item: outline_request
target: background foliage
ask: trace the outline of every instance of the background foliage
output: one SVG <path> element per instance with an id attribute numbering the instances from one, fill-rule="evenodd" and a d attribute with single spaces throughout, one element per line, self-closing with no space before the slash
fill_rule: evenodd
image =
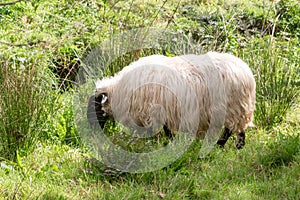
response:
<path id="1" fill-rule="evenodd" d="M 280 0 L 276 1 L 260 0 L 249 1 L 239 0 L 224 1 L 220 0 L 167 0 L 163 1 L 149 0 L 112 1 L 102 0 L 46 0 L 20 1 L 7 5 L 8 0 L 0 0 L 0 164 L 0 198 L 17 199 L 93 199 L 97 198 L 116 199 L 156 199 L 160 198 L 173 199 L 259 199 L 300 199 L 299 155 L 300 111 L 299 105 L 300 79 L 299 65 L 300 61 L 300 6 L 298 0 Z M 256 129 L 248 131 L 245 149 L 238 151 L 234 148 L 234 138 L 230 139 L 224 149 L 215 148 L 209 157 L 200 160 L 197 156 L 202 142 L 195 142 L 183 157 L 164 169 L 155 172 L 142 174 L 128 174 L 113 170 L 93 159 L 78 137 L 77 128 L 73 119 L 73 99 L 75 77 L 84 59 L 90 52 L 102 42 L 123 31 L 152 26 L 183 34 L 187 40 L 194 41 L 197 52 L 202 53 L 209 51 L 229 52 L 244 59 L 253 70 L 257 84 L 257 100 L 255 116 Z M 164 44 L 156 49 L 145 49 L 129 53 L 112 63 L 106 75 L 113 74 L 139 57 L 157 53 L 173 56 L 184 52 L 184 47 L 179 42 Z M 108 126 L 109 131 L 115 142 L 133 151 L 141 151 L 155 145 L 161 145 L 168 141 L 162 138 L 151 141 L 150 146 L 144 145 L 147 141 L 136 141 L 135 145 L 128 146 L 121 140 L 130 139 L 125 135 L 121 135 L 113 126 Z"/>

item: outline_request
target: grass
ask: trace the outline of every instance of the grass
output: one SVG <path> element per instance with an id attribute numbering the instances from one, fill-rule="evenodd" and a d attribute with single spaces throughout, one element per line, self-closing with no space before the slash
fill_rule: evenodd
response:
<path id="1" fill-rule="evenodd" d="M 85 0 L 77 1 L 35 0 L 18 2 L 11 5 L 1 5 L 4 0 L 0 2 L 0 55 L 1 59 L 0 78 L 0 199 L 299 199 L 300 183 L 300 138 L 299 60 L 300 56 L 299 33 L 300 6 L 297 0 L 281 1 L 208 1 L 204 0 L 194 1 L 189 0 L 145 1 L 138 0 L 126 1 Z M 125 53 L 119 48 L 121 56 L 112 62 L 105 60 L 111 55 L 109 51 L 97 51 L 98 56 L 103 60 L 91 60 L 100 66 L 109 65 L 108 70 L 98 76 L 114 74 L 124 66 L 140 57 L 157 53 L 171 56 L 191 52 L 201 53 L 211 50 L 230 52 L 240 57 L 248 63 L 254 72 L 257 84 L 257 101 L 255 117 L 256 128 L 247 131 L 246 146 L 241 150 L 235 150 L 235 137 L 230 138 L 224 149 L 216 148 L 205 158 L 198 158 L 201 141 L 195 141 L 184 155 L 163 169 L 152 172 L 131 174 L 112 169 L 93 158 L 91 153 L 78 136 L 78 130 L 74 120 L 75 79 L 78 70 L 92 50 L 105 40 L 113 38 L 121 32 L 150 26 L 168 30 L 168 40 L 160 31 L 160 41 L 149 48 L 137 49 Z M 116 128 L 109 126 L 110 136 L 115 143 L 131 151 L 144 152 L 162 145 L 167 141 L 161 138 L 138 140 L 128 146 L 123 142 L 131 139 L 126 135 L 119 135 Z M 123 39 L 122 45 L 132 46 L 134 42 Z"/>
<path id="2" fill-rule="evenodd" d="M 251 50 L 243 50 L 243 56 L 251 66 L 253 66 L 254 73 L 256 77 L 257 90 L 255 123 L 266 128 L 271 127 L 276 124 L 282 122 L 288 111 L 296 101 L 299 94 L 299 89 L 298 85 L 299 77 L 299 68 L 298 64 L 299 62 L 297 54 L 299 53 L 298 49 L 292 50 L 294 43 L 292 42 L 285 42 L 280 44 L 280 48 L 277 47 L 278 43 L 277 39 L 271 37 L 266 40 L 261 40 L 254 42 L 253 46 L 250 47 Z M 293 59 L 286 59 L 291 58 Z"/>
<path id="3" fill-rule="evenodd" d="M 37 133 L 43 126 L 40 120 L 47 116 L 52 100 L 49 91 L 44 91 L 45 88 L 51 87 L 51 83 L 48 81 L 46 73 L 42 72 L 42 70 L 48 70 L 41 66 L 37 66 L 37 60 L 30 61 L 23 58 L 16 59 L 12 58 L 13 59 L 2 60 L 0 71 L 1 74 L 0 79 L 1 84 L 0 89 L 1 89 L 0 96 L 1 100 L 0 108 L 1 114 L 0 126 L 1 138 L 0 142 L 1 148 L 0 147 L 1 157 L 15 159 L 18 151 L 25 149 L 30 152 L 31 147 L 37 140 Z"/>
<path id="4" fill-rule="evenodd" d="M 34 199 L 39 198 L 86 199 L 105 198 L 112 199 L 116 198 L 129 199 L 143 198 L 158 199 L 160 194 L 165 194 L 167 199 L 181 198 L 185 199 L 190 198 L 203 198 L 255 199 L 263 197 L 270 199 L 285 198 L 297 198 L 299 187 L 299 137 L 289 136 L 284 135 L 286 142 L 282 142 L 282 131 L 279 127 L 271 138 L 262 131 L 258 133 L 250 132 L 247 141 L 248 145 L 242 151 L 235 151 L 232 139 L 224 150 L 220 149 L 215 149 L 209 158 L 197 159 L 198 144 L 193 145 L 184 157 L 164 169 L 150 173 L 140 174 L 134 174 L 104 175 L 103 170 L 100 165 L 94 165 L 88 158 L 88 154 L 81 149 L 72 148 L 67 145 L 38 145 L 33 153 L 21 161 L 24 168 L 20 169 L 15 166 L 7 164 L 11 169 L 1 170 L 1 177 L 10 179 L 1 182 L 1 189 L 2 197 L 13 197 Z M 284 152 L 290 150 L 294 151 L 284 155 Z M 280 145 L 280 151 L 274 147 Z M 256 134 L 261 134 L 258 138 Z"/>

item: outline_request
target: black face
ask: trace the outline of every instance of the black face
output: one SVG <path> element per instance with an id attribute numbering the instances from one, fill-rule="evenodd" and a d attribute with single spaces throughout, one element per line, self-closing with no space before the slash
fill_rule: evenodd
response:
<path id="1" fill-rule="evenodd" d="M 99 95 L 92 95 L 89 99 L 87 112 L 87 116 L 89 123 L 92 128 L 96 128 L 97 124 L 98 122 L 100 126 L 103 129 L 106 122 L 109 118 L 109 116 L 102 109 L 102 102 L 103 98 L 106 98 L 101 94 Z"/>

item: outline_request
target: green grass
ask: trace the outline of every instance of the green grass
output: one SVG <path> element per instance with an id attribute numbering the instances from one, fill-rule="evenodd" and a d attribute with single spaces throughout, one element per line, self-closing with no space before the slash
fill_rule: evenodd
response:
<path id="1" fill-rule="evenodd" d="M 15 196 L 19 198 L 39 198 L 86 199 L 105 198 L 112 199 L 116 198 L 129 199 L 143 198 L 158 199 L 159 192 L 165 194 L 167 199 L 182 198 L 186 199 L 191 198 L 201 198 L 255 199 L 262 198 L 271 199 L 277 199 L 296 198 L 299 190 L 299 128 L 298 137 L 286 134 L 288 127 L 277 127 L 276 131 L 267 134 L 263 131 L 251 131 L 247 140 L 247 145 L 242 151 L 237 151 L 233 146 L 234 141 L 230 140 L 224 150 L 216 148 L 207 159 L 198 159 L 199 143 L 195 143 L 189 150 L 185 156 L 168 167 L 158 171 L 142 174 L 107 174 L 102 166 L 94 163 L 89 159 L 89 155 L 81 149 L 71 147 L 67 145 L 38 145 L 31 155 L 21 159 L 22 168 L 6 162 L 6 169 L 2 164 L 1 171 L 1 190 L 2 198 Z"/>
<path id="2" fill-rule="evenodd" d="M 0 199 L 192 199 L 300 199 L 300 104 L 299 93 L 300 84 L 299 67 L 300 59 L 299 32 L 300 6 L 297 0 L 281 1 L 269 1 L 255 0 L 250 2 L 242 0 L 225 1 L 191 0 L 143 1 L 139 0 L 125 1 L 86 0 L 76 1 L 37 0 L 23 1 L 7 6 L 1 5 L 5 0 L 0 3 L 0 84 Z M 130 174 L 113 169 L 94 159 L 91 152 L 80 140 L 74 119 L 75 75 L 89 53 L 106 39 L 111 39 L 120 32 L 149 26 L 165 29 L 180 36 L 175 40 L 162 38 L 155 48 L 137 49 L 126 53 L 111 63 L 104 75 L 113 74 L 137 58 L 157 53 L 171 56 L 186 53 L 190 50 L 194 52 L 205 52 L 211 50 L 233 53 L 247 62 L 253 70 L 257 84 L 257 100 L 255 116 L 256 129 L 247 130 L 246 145 L 243 150 L 236 150 L 234 137 L 230 138 L 224 149 L 216 148 L 205 158 L 198 158 L 202 141 L 195 141 L 181 158 L 162 169 L 153 172 Z M 108 126 L 109 134 L 113 142 L 130 151 L 145 152 L 164 145 L 167 141 L 161 137 L 134 141 L 129 145 L 125 144 L 131 139 L 128 135 L 120 135 L 116 127 Z M 106 65 L 110 54 L 98 51 L 104 60 L 97 60 L 99 67 Z"/>
<path id="3" fill-rule="evenodd" d="M 0 131 L 1 135 L 0 144 L 1 148 L 0 149 L 1 157 L 12 159 L 16 159 L 17 153 L 18 151 L 23 153 L 23 150 L 29 151 L 36 141 L 38 136 L 37 134 L 45 124 L 43 122 L 44 118 L 49 114 L 51 114 L 52 103 L 54 102 L 52 97 L 50 91 L 44 89 L 51 89 L 50 77 L 47 73 L 47 68 L 38 65 L 39 59 L 33 60 L 26 60 L 25 55 L 24 57 L 5 59 L 1 60 L 0 67 L 0 84 L 1 82 L 0 91 L 0 114 L 1 118 L 0 123 Z M 40 61 L 40 64 L 44 63 Z"/>

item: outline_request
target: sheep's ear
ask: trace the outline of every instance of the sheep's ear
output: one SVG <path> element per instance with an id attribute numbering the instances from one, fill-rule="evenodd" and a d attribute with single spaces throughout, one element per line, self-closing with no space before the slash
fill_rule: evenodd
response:
<path id="1" fill-rule="evenodd" d="M 101 104 L 103 104 L 107 102 L 108 101 L 108 97 L 107 93 L 103 93 L 99 94 L 101 95 Z"/>

